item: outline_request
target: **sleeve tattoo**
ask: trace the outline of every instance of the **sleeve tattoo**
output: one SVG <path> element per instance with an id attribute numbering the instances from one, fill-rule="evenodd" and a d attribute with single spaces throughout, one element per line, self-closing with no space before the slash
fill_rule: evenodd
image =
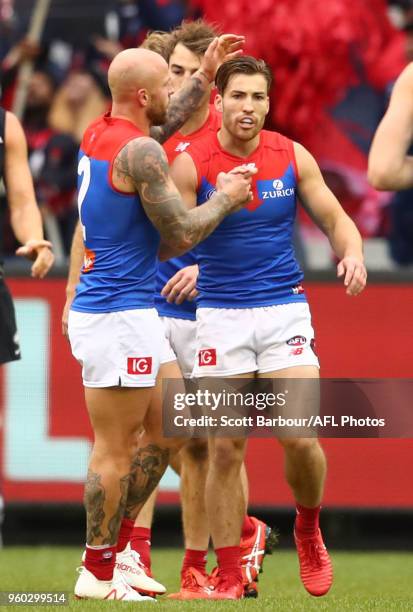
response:
<path id="1" fill-rule="evenodd" d="M 205 204 L 188 211 L 180 196 L 178 191 L 169 174 L 169 168 L 166 156 L 161 146 L 151 138 L 142 137 L 129 142 L 122 150 L 115 161 L 114 170 L 119 179 L 130 177 L 133 181 L 139 193 L 144 208 L 148 216 L 160 233 L 163 241 L 178 250 L 184 252 L 192 248 L 212 232 L 229 211 L 231 204 L 229 196 L 223 192 L 219 192 Z"/>
<path id="2" fill-rule="evenodd" d="M 167 117 L 165 123 L 161 126 L 152 126 L 150 133 L 151 137 L 163 144 L 173 134 L 181 128 L 195 110 L 196 111 L 207 92 L 206 81 L 197 76 L 193 75 L 190 80 L 187 86 L 186 86 L 171 97 L 167 113 Z"/>

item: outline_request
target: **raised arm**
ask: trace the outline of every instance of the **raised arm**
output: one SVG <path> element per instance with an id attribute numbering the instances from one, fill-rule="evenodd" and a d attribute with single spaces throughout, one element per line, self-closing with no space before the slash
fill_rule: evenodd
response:
<path id="1" fill-rule="evenodd" d="M 404 70 L 396 81 L 387 111 L 378 127 L 370 149 L 368 168 L 368 179 L 372 186 L 381 190 L 401 190 L 413 187 L 413 156 L 407 154 L 413 139 L 413 63 L 410 63 Z"/>
<path id="2" fill-rule="evenodd" d="M 210 87 L 215 77 L 216 72 L 222 63 L 241 54 L 243 45 L 245 41 L 244 37 L 231 34 L 225 34 L 213 40 L 202 58 L 200 67 L 191 78 L 188 84 L 171 97 L 166 120 L 162 126 L 155 126 L 150 129 L 150 136 L 162 144 L 182 126 L 200 105 L 206 96 L 210 96 Z"/>
<path id="3" fill-rule="evenodd" d="M 36 201 L 35 194 L 27 157 L 27 145 L 23 130 L 17 118 L 11 113 L 7 111 L 5 129 L 5 182 L 12 229 L 17 239 L 23 246 L 17 249 L 16 253 L 29 259 L 34 262 L 31 269 L 32 277 L 43 278 L 52 266 L 54 259 L 49 241 L 44 240 L 41 215 Z"/>
<path id="4" fill-rule="evenodd" d="M 161 146 L 151 138 L 142 137 L 129 142 L 118 155 L 113 167 L 118 182 L 123 175 L 126 183 L 131 180 L 139 193 L 144 208 L 149 218 L 160 233 L 162 240 L 179 252 L 184 252 L 194 247 L 213 231 L 226 215 L 239 209 L 250 199 L 251 174 L 221 174 L 217 185 L 218 191 L 207 203 L 194 209 L 188 210 L 179 193 L 170 175 L 166 156 Z"/>
<path id="5" fill-rule="evenodd" d="M 357 295 L 365 288 L 367 274 L 365 270 L 361 236 L 355 224 L 345 212 L 334 195 L 325 183 L 317 163 L 313 157 L 304 147 L 296 143 L 294 144 L 299 176 L 298 190 L 301 202 L 315 222 L 327 236 L 334 252 L 340 260 L 337 267 L 337 275 L 340 277 L 344 276 L 344 285 L 346 286 L 348 295 Z"/>

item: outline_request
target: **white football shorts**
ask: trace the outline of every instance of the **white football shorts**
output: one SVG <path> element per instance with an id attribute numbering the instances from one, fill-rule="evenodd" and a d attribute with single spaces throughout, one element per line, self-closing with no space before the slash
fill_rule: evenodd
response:
<path id="1" fill-rule="evenodd" d="M 176 360 L 181 370 L 183 377 L 190 378 L 194 367 L 196 347 L 196 321 L 162 316 L 161 320 L 164 326 L 166 341 L 166 346 L 163 351 L 160 363 L 164 363 Z"/>
<path id="2" fill-rule="evenodd" d="M 216 308 L 197 308 L 197 319 L 196 359 L 193 373 L 193 377 L 214 376 L 231 376 L 251 372 L 265 373 L 295 366 L 320 366 L 314 350 L 314 332 L 311 321 L 311 316 L 308 304 L 303 302 L 297 302 L 265 307 L 238 309 Z"/>
<path id="3" fill-rule="evenodd" d="M 70 310 L 68 322 L 68 331 L 73 355 L 82 365 L 83 386 L 96 388 L 117 386 L 132 387 L 150 387 L 155 385 L 161 356 L 165 348 L 165 338 L 163 326 L 156 310 L 152 308 L 121 311 L 106 313 L 86 313 Z"/>

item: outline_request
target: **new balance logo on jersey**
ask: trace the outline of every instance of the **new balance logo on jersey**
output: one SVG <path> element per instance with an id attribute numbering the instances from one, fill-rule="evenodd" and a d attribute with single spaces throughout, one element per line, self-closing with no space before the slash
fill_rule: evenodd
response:
<path id="1" fill-rule="evenodd" d="M 127 360 L 127 368 L 128 374 L 135 375 L 142 375 L 151 374 L 152 370 L 152 357 L 129 357 Z"/>
<path id="2" fill-rule="evenodd" d="M 190 142 L 181 142 L 176 146 L 175 151 L 177 152 L 181 152 L 179 153 L 185 152 L 185 151 L 190 144 Z"/>
<path id="3" fill-rule="evenodd" d="M 199 366 L 214 366 L 217 364 L 216 349 L 211 348 L 209 349 L 204 349 L 199 351 Z"/>
<path id="4" fill-rule="evenodd" d="M 257 180 L 257 188 L 260 199 L 264 200 L 269 199 L 275 199 L 277 198 L 295 196 L 295 187 L 285 187 L 283 181 L 278 179 L 268 180 Z"/>

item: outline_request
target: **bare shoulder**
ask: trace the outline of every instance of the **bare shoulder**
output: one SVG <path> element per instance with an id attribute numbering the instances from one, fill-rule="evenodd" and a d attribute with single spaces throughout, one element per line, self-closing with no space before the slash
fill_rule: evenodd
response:
<path id="1" fill-rule="evenodd" d="M 122 177 L 131 179 L 135 185 L 143 183 L 151 182 L 161 177 L 165 180 L 169 173 L 168 161 L 165 153 L 161 145 L 152 138 L 148 137 L 139 137 L 128 142 L 118 154 L 114 162 L 114 173 L 120 178 Z"/>
<path id="2" fill-rule="evenodd" d="M 313 155 L 302 145 L 300 143 L 294 142 L 294 151 L 296 159 L 298 170 L 299 176 L 303 178 L 314 173 L 314 172 L 318 170 L 318 165 Z"/>
<path id="3" fill-rule="evenodd" d="M 171 166 L 171 175 L 173 179 L 176 183 L 184 181 L 187 182 L 197 182 L 197 172 L 195 164 L 192 158 L 188 153 L 185 152 L 178 155 L 174 160 Z"/>

